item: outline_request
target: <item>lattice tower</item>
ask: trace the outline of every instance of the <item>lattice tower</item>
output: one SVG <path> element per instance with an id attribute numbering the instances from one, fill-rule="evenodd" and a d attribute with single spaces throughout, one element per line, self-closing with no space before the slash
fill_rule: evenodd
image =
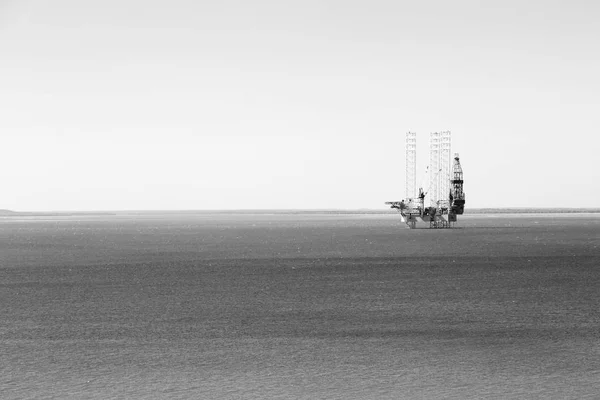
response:
<path id="1" fill-rule="evenodd" d="M 429 186 L 427 192 L 427 197 L 429 198 L 429 202 L 431 206 L 435 206 L 438 198 L 438 193 L 439 187 L 437 183 L 437 179 L 439 175 L 439 133 L 430 133 L 430 144 L 429 148 L 430 152 L 429 157 Z"/>
<path id="2" fill-rule="evenodd" d="M 451 146 L 451 131 L 445 131 L 443 132 L 432 132 L 430 135 L 430 172 L 429 176 L 430 180 L 429 188 L 427 192 L 430 206 L 437 207 L 449 207 L 450 174 Z"/>
<path id="3" fill-rule="evenodd" d="M 440 165 L 439 182 L 440 188 L 439 193 L 440 207 L 448 208 L 450 204 L 449 204 L 451 169 L 451 131 L 441 132 L 440 139 Z"/>
<path id="4" fill-rule="evenodd" d="M 407 199 L 416 197 L 416 132 L 406 132 L 406 189 L 405 198 Z"/>

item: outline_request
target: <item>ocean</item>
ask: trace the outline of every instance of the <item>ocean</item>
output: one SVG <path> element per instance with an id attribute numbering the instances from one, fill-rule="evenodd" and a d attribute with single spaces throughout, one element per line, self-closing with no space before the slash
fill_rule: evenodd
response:
<path id="1" fill-rule="evenodd" d="M 461 216 L 456 229 L 406 229 L 397 215 L 262 214 L 125 214 L 94 216 L 9 217 L 0 219 L 0 398 L 7 399 L 417 399 L 550 398 L 571 399 L 598 398 L 600 391 L 600 214 L 514 214 Z"/>

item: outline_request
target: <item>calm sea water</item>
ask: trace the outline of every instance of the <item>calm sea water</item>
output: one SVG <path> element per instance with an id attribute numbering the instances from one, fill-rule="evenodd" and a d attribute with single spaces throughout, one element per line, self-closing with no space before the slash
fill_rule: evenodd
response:
<path id="1" fill-rule="evenodd" d="M 306 215 L 165 215 L 0 219 L 0 396 L 4 399 L 45 398 L 70 399 L 174 398 L 239 399 L 280 398 L 331 399 L 440 398 L 598 398 L 600 391 L 600 215 L 540 215 L 464 216 L 455 230 L 406 230 L 395 215 L 344 216 Z"/>

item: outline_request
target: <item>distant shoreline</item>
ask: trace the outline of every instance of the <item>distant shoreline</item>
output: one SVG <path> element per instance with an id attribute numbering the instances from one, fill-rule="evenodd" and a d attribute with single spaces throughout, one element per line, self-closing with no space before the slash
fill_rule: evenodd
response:
<path id="1" fill-rule="evenodd" d="M 6 210 L 0 210 L 0 218 L 5 217 L 48 217 L 101 216 L 138 215 L 158 215 L 162 214 L 171 215 L 191 215 L 195 214 L 206 215 L 213 214 L 228 215 L 250 215 L 254 214 L 271 215 L 364 215 L 391 214 L 397 214 L 397 210 L 387 209 L 380 210 L 376 209 L 342 210 L 328 209 L 279 209 L 267 210 L 263 209 L 257 210 L 247 209 L 249 210 L 144 210 L 138 211 L 134 210 L 112 211 L 80 211 L 48 212 L 25 212 Z M 600 208 L 474 208 L 465 210 L 465 215 L 498 214 L 579 214 L 600 213 Z"/>
<path id="2" fill-rule="evenodd" d="M 0 217 L 50 217 L 79 216 L 105 216 L 116 215 L 119 213 L 113 212 L 71 212 L 67 211 L 63 212 L 26 212 L 6 210 L 0 210 Z"/>

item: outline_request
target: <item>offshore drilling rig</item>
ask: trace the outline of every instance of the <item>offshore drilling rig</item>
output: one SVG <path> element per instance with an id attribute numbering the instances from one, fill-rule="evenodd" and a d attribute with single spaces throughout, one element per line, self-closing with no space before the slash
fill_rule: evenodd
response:
<path id="1" fill-rule="evenodd" d="M 430 162 L 425 173 L 429 175 L 429 186 L 425 191 L 422 186 L 416 192 L 416 163 L 417 159 L 416 144 L 416 132 L 407 132 L 406 137 L 406 197 L 401 201 L 385 202 L 400 212 L 402 220 L 411 229 L 416 228 L 418 222 L 428 224 L 429 228 L 451 228 L 457 220 L 457 215 L 464 214 L 465 198 L 463 187 L 463 174 L 458 153 L 455 152 L 452 169 L 450 165 L 451 143 L 451 131 L 430 133 Z"/>

